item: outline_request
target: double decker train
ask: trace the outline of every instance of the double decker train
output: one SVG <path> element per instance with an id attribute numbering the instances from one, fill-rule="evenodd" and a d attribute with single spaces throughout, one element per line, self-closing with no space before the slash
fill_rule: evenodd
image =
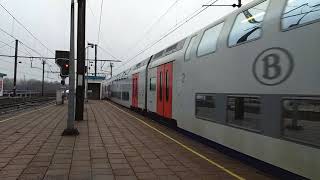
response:
<path id="1" fill-rule="evenodd" d="M 103 87 L 103 96 L 126 107 L 143 111 L 169 124 L 185 131 L 206 139 L 218 145 L 237 152 L 242 155 L 287 172 L 309 179 L 320 179 L 320 57 L 320 0 L 255 0 L 176 43 L 168 47 L 104 82 Z"/>

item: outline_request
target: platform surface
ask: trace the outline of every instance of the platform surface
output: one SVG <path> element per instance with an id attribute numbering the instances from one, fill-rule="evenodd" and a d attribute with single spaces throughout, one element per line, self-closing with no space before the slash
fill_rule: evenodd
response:
<path id="1" fill-rule="evenodd" d="M 84 121 L 76 122 L 76 126 L 80 132 L 80 136 L 74 137 L 60 136 L 66 127 L 67 111 L 67 105 L 54 105 L 16 115 L 13 117 L 4 119 L 0 117 L 0 179 L 40 179 L 61 180 L 65 179 L 102 180 L 124 180 L 147 179 L 173 180 L 177 179 L 204 180 L 215 180 L 247 179 L 260 180 L 274 178 L 254 168 L 244 164 L 177 132 L 150 120 L 140 115 L 106 101 L 90 101 L 86 103 Z"/>

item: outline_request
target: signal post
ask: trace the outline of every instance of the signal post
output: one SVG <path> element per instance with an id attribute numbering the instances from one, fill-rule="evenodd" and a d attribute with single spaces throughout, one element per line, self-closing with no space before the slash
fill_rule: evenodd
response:
<path id="1" fill-rule="evenodd" d="M 72 43 L 74 40 L 71 35 L 71 45 L 70 52 L 68 51 L 56 51 L 56 63 L 60 68 L 60 75 L 62 78 L 61 84 L 65 86 L 65 78 L 69 76 L 69 84 L 68 113 L 67 128 L 63 131 L 62 135 L 64 136 L 69 135 L 78 135 L 79 131 L 74 127 L 75 115 L 75 73 L 74 52 L 73 54 L 74 48 Z"/>

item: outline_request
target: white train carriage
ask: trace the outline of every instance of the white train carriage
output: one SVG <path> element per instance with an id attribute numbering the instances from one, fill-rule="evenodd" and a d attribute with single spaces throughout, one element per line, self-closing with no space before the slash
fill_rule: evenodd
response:
<path id="1" fill-rule="evenodd" d="M 131 79 L 132 87 L 132 100 L 131 107 L 138 110 L 143 110 L 147 108 L 145 108 L 146 100 L 146 95 L 145 97 L 146 90 L 145 92 L 146 86 L 146 70 L 149 60 L 149 58 L 148 58 L 139 63 L 134 66 L 133 65 L 132 76 L 131 74 L 132 80 Z"/>
<path id="2" fill-rule="evenodd" d="M 130 83 L 129 104 L 112 97 L 111 99 L 125 106 L 143 110 L 160 117 L 167 122 L 174 122 L 180 128 L 248 156 L 301 176 L 312 179 L 320 179 L 320 85 L 318 81 L 320 74 L 319 48 L 320 44 L 320 0 L 256 0 L 226 16 L 195 33 L 134 66 L 127 77 L 127 82 Z M 111 86 L 111 91 L 119 91 L 119 85 L 122 81 L 115 78 L 108 81 Z"/>
<path id="3" fill-rule="evenodd" d="M 115 76 L 108 80 L 104 83 L 104 91 L 103 98 L 107 98 L 117 103 L 127 107 L 129 108 L 131 105 L 131 88 L 132 90 L 131 83 L 131 77 L 129 74 L 131 71 L 131 69 L 129 69 Z"/>

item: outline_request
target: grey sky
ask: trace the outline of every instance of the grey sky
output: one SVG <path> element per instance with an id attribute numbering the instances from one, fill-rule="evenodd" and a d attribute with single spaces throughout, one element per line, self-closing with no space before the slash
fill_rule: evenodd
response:
<path id="1" fill-rule="evenodd" d="M 120 60 L 126 61 L 157 40 L 180 22 L 189 16 L 203 5 L 214 1 L 206 0 L 114 0 L 104 0 L 102 14 L 101 29 L 99 45 L 104 49 Z M 0 3 L 6 8 L 21 22 L 46 46 L 52 51 L 57 49 L 68 50 L 69 46 L 70 4 L 71 0 L 0 0 Z M 193 19 L 163 40 L 125 65 L 118 63 L 115 64 L 115 73 L 119 72 L 142 60 L 207 25 L 235 9 L 228 7 L 210 7 L 198 16 Z M 29 47 L 37 51 L 43 56 L 48 56 L 52 57 L 55 55 L 50 52 L 29 34 L 18 24 L 0 6 L 0 28 L 13 35 Z M 87 0 L 87 42 L 98 43 L 98 37 L 100 10 L 101 0 Z M 41 62 L 33 59 L 32 66 L 36 68 L 31 67 L 30 59 L 20 59 L 21 63 L 18 67 L 18 79 L 26 78 L 41 79 L 41 69 L 36 69 L 41 67 Z M 14 50 L 1 42 L 7 43 L 14 47 L 14 39 L 0 31 L 0 54 L 14 54 Z M 0 57 L 0 72 L 7 73 L 9 77 L 13 77 L 13 59 Z M 19 44 L 21 52 L 18 55 L 24 55 L 31 54 L 36 56 L 37 54 L 31 50 Z M 100 49 L 98 49 L 98 57 L 104 59 L 112 57 Z M 51 73 L 46 73 L 47 80 L 59 80 L 58 75 Z M 237 0 L 219 0 L 216 4 L 233 4 Z M 99 62 L 99 72 L 109 72 L 109 65 L 105 64 L 102 71 L 101 71 Z M 160 19 L 160 21 L 156 21 L 171 5 L 172 7 L 165 16 Z M 53 72 L 58 70 L 51 59 L 50 68 Z M 89 56 L 93 58 L 94 49 L 89 49 Z M 252 0 L 243 0 L 244 4 Z M 49 66 L 45 67 L 49 70 Z"/>

